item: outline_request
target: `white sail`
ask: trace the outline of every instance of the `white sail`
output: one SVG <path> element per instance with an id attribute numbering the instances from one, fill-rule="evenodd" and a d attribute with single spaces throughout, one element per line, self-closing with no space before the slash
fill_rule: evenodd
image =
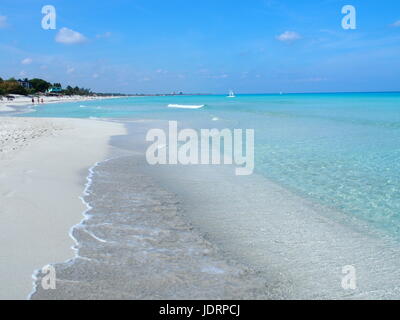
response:
<path id="1" fill-rule="evenodd" d="M 231 98 L 235 98 L 236 97 L 233 91 L 231 90 L 228 97 Z"/>

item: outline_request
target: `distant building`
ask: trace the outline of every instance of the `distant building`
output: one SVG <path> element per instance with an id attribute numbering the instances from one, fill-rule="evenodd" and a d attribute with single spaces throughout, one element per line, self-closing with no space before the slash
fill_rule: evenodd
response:
<path id="1" fill-rule="evenodd" d="M 32 84 L 28 81 L 24 80 L 18 80 L 18 82 L 23 88 L 27 89 L 31 89 L 33 88 Z"/>
<path id="2" fill-rule="evenodd" d="M 47 93 L 62 93 L 63 89 L 60 87 L 53 87 L 49 89 L 48 89 Z"/>

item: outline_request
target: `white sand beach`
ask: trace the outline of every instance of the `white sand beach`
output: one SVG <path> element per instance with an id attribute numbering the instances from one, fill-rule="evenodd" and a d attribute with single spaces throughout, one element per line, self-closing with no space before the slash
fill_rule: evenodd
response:
<path id="1" fill-rule="evenodd" d="M 73 257 L 74 253 L 71 248 L 74 243 L 69 234 L 69 229 L 83 219 L 82 213 L 86 208 L 79 198 L 82 194 L 88 170 L 93 164 L 107 158 L 109 136 L 125 134 L 125 128 L 120 124 L 91 120 L 12 118 L 2 117 L 0 121 L 0 280 L 0 299 L 25 299 L 32 290 L 32 272 L 50 263 L 65 261 Z"/>
<path id="2" fill-rule="evenodd" d="M 79 102 L 82 101 L 99 100 L 106 99 L 121 98 L 118 96 L 100 96 L 102 97 L 96 96 L 82 96 L 74 95 L 72 96 L 40 96 L 40 103 L 38 103 L 36 96 L 34 99 L 34 105 L 50 104 L 57 103 Z M 9 112 L 14 111 L 14 107 L 18 107 L 23 106 L 32 105 L 32 96 L 12 95 L 14 98 L 13 100 L 9 100 L 4 97 L 0 102 L 0 112 Z M 41 103 L 41 99 L 43 99 L 43 103 Z"/>

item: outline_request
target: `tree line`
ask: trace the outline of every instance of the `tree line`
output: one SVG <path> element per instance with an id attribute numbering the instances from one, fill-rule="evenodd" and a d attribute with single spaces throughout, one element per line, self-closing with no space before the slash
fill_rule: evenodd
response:
<path id="1" fill-rule="evenodd" d="M 42 94 L 46 93 L 49 89 L 54 88 L 62 88 L 61 83 L 50 83 L 42 79 L 36 78 L 28 80 L 28 79 L 21 80 L 21 79 L 18 80 L 14 78 L 11 78 L 7 80 L 3 80 L 0 76 L 0 96 L 8 95 L 12 94 L 27 95 L 33 95 L 41 93 Z M 75 87 L 67 86 L 66 88 L 61 90 L 58 94 L 69 95 L 76 95 L 89 96 L 94 94 L 90 89 Z M 26 84 L 30 84 L 25 87 L 21 85 L 21 82 L 23 82 Z"/>

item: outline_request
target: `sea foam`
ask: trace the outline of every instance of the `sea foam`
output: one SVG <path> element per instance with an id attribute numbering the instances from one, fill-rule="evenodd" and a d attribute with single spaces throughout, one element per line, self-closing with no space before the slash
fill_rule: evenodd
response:
<path id="1" fill-rule="evenodd" d="M 169 104 L 168 107 L 171 108 L 189 109 L 200 109 L 206 106 L 204 105 L 185 105 L 173 104 Z"/>

